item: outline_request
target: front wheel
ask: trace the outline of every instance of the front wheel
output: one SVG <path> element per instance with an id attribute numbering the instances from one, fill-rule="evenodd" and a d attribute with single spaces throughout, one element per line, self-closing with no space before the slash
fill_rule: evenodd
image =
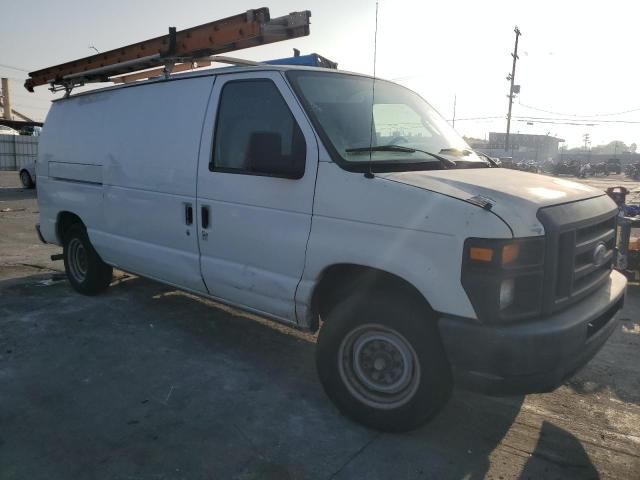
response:
<path id="1" fill-rule="evenodd" d="M 75 290 L 86 295 L 94 295 L 106 289 L 112 281 L 112 267 L 103 262 L 91 244 L 85 229 L 82 225 L 77 224 L 72 226 L 65 235 L 63 250 L 63 255 L 65 270 L 69 281 Z"/>
<path id="2" fill-rule="evenodd" d="M 399 432 L 412 430 L 429 420 L 442 408 L 450 396 L 452 385 L 451 371 L 436 327 L 426 308 L 402 298 L 385 298 L 385 294 L 376 294 L 363 298 L 350 298 L 333 309 L 327 316 L 318 338 L 316 356 L 318 374 L 326 393 L 343 413 L 360 423 L 377 430 Z"/>

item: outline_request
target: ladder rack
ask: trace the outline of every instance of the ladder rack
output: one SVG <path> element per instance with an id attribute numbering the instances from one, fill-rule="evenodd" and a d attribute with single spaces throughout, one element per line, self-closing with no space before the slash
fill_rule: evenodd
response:
<path id="1" fill-rule="evenodd" d="M 73 88 L 87 83 L 112 81 L 120 83 L 156 76 L 163 73 L 167 76 L 174 71 L 181 71 L 202 66 L 208 66 L 212 60 L 228 63 L 242 63 L 232 61 L 227 57 L 210 57 L 220 54 L 260 45 L 267 44 L 308 35 L 311 11 L 294 12 L 284 16 L 271 19 L 268 8 L 260 8 L 177 32 L 175 27 L 170 27 L 168 34 L 73 61 L 31 72 L 24 86 L 28 91 L 33 92 L 35 87 L 42 85 L 49 84 L 52 91 L 64 90 L 69 94 Z M 140 72 L 148 69 L 156 69 L 149 72 Z"/>

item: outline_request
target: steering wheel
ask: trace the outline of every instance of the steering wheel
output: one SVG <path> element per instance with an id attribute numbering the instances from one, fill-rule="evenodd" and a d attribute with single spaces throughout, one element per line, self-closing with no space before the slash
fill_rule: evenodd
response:
<path id="1" fill-rule="evenodd" d="M 400 143 L 409 143 L 409 142 L 406 137 L 400 136 L 396 136 L 387 143 L 391 145 L 392 145 Z"/>

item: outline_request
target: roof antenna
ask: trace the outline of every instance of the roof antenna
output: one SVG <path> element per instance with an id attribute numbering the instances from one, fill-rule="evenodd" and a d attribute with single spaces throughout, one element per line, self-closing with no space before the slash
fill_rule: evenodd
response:
<path id="1" fill-rule="evenodd" d="M 370 142 L 369 159 L 369 168 L 365 175 L 366 178 L 375 178 L 372 170 L 372 152 L 374 132 L 374 114 L 373 110 L 375 98 L 376 67 L 377 45 L 378 16 L 378 0 L 376 0 L 375 22 L 374 43 L 373 73 L 372 91 L 371 110 Z"/>

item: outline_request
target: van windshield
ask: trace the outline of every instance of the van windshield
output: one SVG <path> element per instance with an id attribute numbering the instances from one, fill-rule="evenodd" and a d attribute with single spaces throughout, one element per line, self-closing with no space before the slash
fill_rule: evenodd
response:
<path id="1" fill-rule="evenodd" d="M 459 167 L 488 167 L 489 163 L 472 152 L 469 146 L 429 104 L 416 93 L 404 87 L 387 81 L 376 79 L 374 92 L 373 79 L 369 77 L 330 72 L 302 71 L 288 71 L 287 77 L 306 108 L 315 126 L 328 148 L 334 160 L 348 168 L 367 165 L 382 166 L 405 170 L 420 168 L 439 169 L 452 165 Z M 450 162 L 438 161 L 436 156 L 445 157 Z M 406 147 L 402 148 L 375 148 L 386 146 Z"/>

